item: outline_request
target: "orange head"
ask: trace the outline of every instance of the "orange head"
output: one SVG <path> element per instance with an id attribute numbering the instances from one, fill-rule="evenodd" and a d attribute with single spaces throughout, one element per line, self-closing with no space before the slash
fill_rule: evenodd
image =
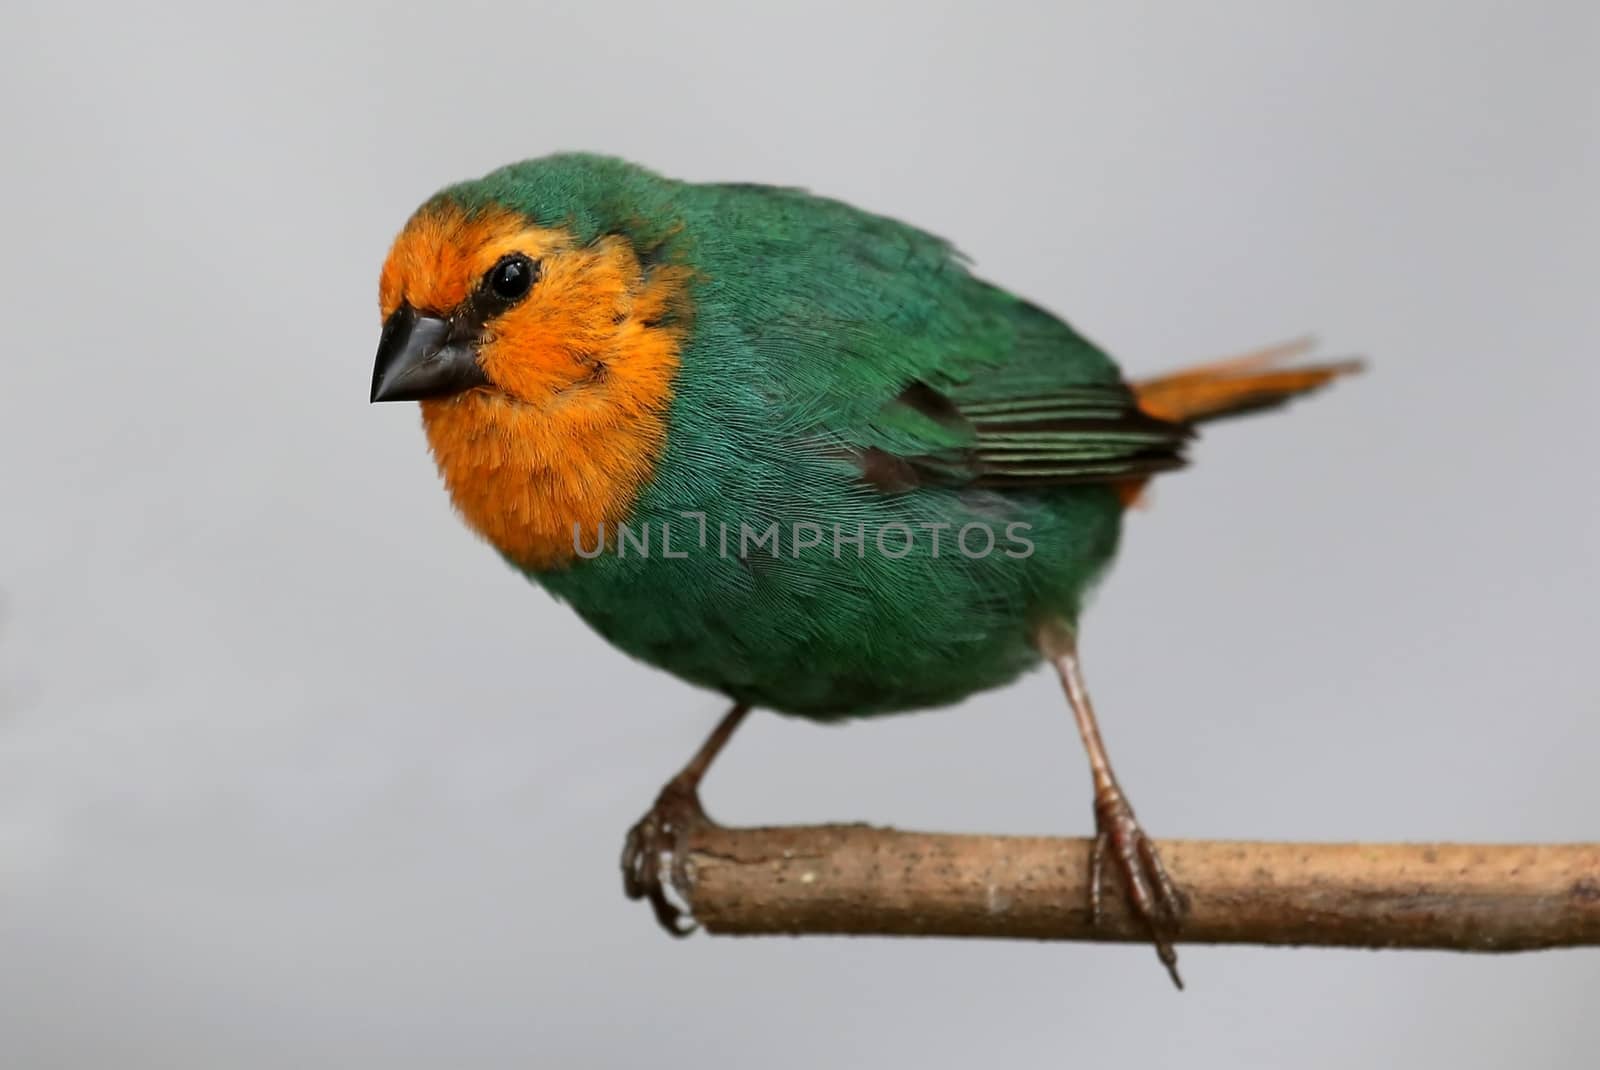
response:
<path id="1" fill-rule="evenodd" d="M 435 200 L 419 211 L 396 239 L 381 273 L 379 298 L 385 329 L 374 372 L 371 399 L 381 401 L 447 397 L 468 389 L 494 390 L 529 405 L 547 404 L 560 393 L 602 378 L 610 365 L 632 347 L 631 332 L 669 319 L 682 287 L 654 286 L 627 239 L 609 235 L 579 246 L 563 228 L 538 226 L 506 208 L 467 210 L 447 200 Z"/>
<path id="2" fill-rule="evenodd" d="M 531 567 L 547 567 L 571 559 L 575 524 L 592 546 L 598 524 L 623 520 L 664 444 L 666 416 L 688 314 L 687 271 L 670 265 L 645 265 L 626 237 L 606 234 L 581 243 L 564 227 L 539 225 L 514 210 L 494 206 L 469 209 L 439 197 L 417 212 L 397 238 L 382 269 L 379 297 L 384 326 L 373 373 L 372 401 L 420 400 L 431 447 L 453 498 L 468 522 L 510 558 Z"/>

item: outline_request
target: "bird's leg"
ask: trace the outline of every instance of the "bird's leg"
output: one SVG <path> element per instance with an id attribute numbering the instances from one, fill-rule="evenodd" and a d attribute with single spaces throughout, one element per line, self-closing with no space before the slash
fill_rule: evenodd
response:
<path id="1" fill-rule="evenodd" d="M 709 821 L 699 800 L 698 789 L 709 768 L 751 708 L 745 704 L 735 705 L 721 720 L 686 766 L 661 790 L 652 809 L 629 830 L 621 860 L 625 892 L 630 899 L 648 898 L 659 924 L 673 936 L 684 936 L 693 931 L 694 923 L 684 921 L 683 912 L 667 897 L 662 878 L 663 854 L 672 858 L 672 881 L 680 887 L 686 883 L 681 842 L 691 826 Z"/>
<path id="2" fill-rule="evenodd" d="M 1186 907 L 1184 897 L 1166 871 L 1155 848 L 1138 823 L 1129 802 L 1116 781 L 1083 678 L 1074 633 L 1060 626 L 1053 626 L 1040 633 L 1040 645 L 1056 667 L 1077 723 L 1091 767 L 1097 835 L 1092 849 L 1089 886 L 1091 914 L 1096 925 L 1101 919 L 1103 877 L 1107 856 L 1119 872 L 1131 911 L 1147 930 L 1161 960 L 1179 989 L 1183 986 L 1176 964 L 1177 956 L 1171 942 L 1181 924 Z"/>

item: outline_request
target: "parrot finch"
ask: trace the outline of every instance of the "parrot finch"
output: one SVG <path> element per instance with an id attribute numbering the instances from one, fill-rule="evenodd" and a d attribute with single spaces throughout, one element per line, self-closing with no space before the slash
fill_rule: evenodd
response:
<path id="1" fill-rule="evenodd" d="M 793 188 L 676 181 L 611 157 L 564 153 L 511 165 L 437 193 L 404 224 L 380 272 L 381 329 L 370 399 L 419 402 L 427 441 L 456 510 L 509 562 L 626 653 L 728 697 L 733 709 L 630 834 L 623 864 L 629 896 L 649 899 L 668 930 L 683 931 L 679 912 L 662 889 L 663 858 L 690 817 L 702 817 L 696 790 L 711 761 L 754 706 L 825 722 L 944 705 L 1008 682 L 1043 659 L 1059 674 L 1090 760 L 1096 830 L 1089 904 L 1098 917 L 1107 862 L 1173 978 L 1184 902 L 1114 776 L 1081 673 L 1075 638 L 1084 597 L 1115 555 L 1123 514 L 1151 475 L 1181 466 L 1197 423 L 1277 405 L 1355 368 L 1354 362 L 1284 367 L 1293 345 L 1129 385 L 1107 355 L 1049 312 L 975 276 L 948 242 L 905 224 Z"/>

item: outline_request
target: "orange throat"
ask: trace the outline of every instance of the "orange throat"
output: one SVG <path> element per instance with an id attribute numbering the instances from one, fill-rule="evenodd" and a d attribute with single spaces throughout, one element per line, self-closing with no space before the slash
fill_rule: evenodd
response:
<path id="1" fill-rule="evenodd" d="M 429 445 L 454 504 L 469 525 L 507 557 L 522 567 L 538 570 L 562 567 L 576 556 L 575 539 L 593 548 L 602 522 L 611 529 L 627 518 L 640 488 L 648 481 L 665 440 L 665 411 L 625 416 L 591 399 L 559 397 L 538 408 L 487 390 L 474 390 L 455 397 L 420 404 Z"/>

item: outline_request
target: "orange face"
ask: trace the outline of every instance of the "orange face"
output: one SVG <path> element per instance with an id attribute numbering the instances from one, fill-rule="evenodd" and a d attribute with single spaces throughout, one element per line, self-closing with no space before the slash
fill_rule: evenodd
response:
<path id="1" fill-rule="evenodd" d="M 457 362 L 476 365 L 441 388 L 419 392 L 429 441 L 452 498 L 469 523 L 504 553 L 531 568 L 555 567 L 574 557 L 575 525 L 585 546 L 594 546 L 598 524 L 625 521 L 665 442 L 666 421 L 688 313 L 686 270 L 670 266 L 644 267 L 627 239 L 615 235 L 580 244 L 561 228 L 535 226 L 509 210 L 468 212 L 447 203 L 434 203 L 412 218 L 390 251 L 380 279 L 380 305 L 386 325 L 404 319 L 428 323 L 442 345 L 455 346 Z M 531 286 L 497 290 L 496 272 L 512 261 L 528 268 Z"/>
<path id="2" fill-rule="evenodd" d="M 380 277 L 380 308 L 386 321 L 403 303 L 425 314 L 443 317 L 463 314 L 473 297 L 490 286 L 490 272 L 506 258 L 519 254 L 535 266 L 536 280 L 526 297 L 471 326 L 480 366 L 494 387 L 525 403 L 541 405 L 562 391 L 604 374 L 625 350 L 636 348 L 622 326 L 632 321 L 660 321 L 682 287 L 661 285 L 667 279 L 646 275 L 628 241 L 613 235 L 579 247 L 563 229 L 536 227 L 510 211 L 496 210 L 471 214 L 449 204 L 431 206 L 414 217 L 393 245 Z"/>

